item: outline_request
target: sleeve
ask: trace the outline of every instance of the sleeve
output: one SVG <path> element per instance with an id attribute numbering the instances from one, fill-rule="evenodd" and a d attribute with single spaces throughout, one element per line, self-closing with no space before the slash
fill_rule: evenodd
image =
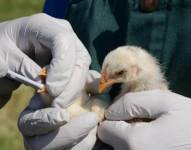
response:
<path id="1" fill-rule="evenodd" d="M 46 0 L 45 3 L 44 7 L 43 12 L 49 14 L 51 16 L 62 19 L 64 18 L 65 14 L 69 4 L 69 0 Z"/>

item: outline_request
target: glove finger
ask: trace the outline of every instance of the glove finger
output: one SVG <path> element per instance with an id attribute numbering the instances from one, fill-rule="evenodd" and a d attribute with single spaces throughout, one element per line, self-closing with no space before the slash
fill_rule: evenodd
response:
<path id="1" fill-rule="evenodd" d="M 101 77 L 100 73 L 95 70 L 89 70 L 87 79 L 86 84 L 86 90 L 91 93 L 98 94 L 99 93 L 98 90 L 98 86 L 100 81 L 100 77 Z"/>
<path id="2" fill-rule="evenodd" d="M 60 107 L 64 107 L 69 106 L 72 102 L 82 89 L 84 89 L 90 63 L 90 59 L 89 55 L 86 50 L 82 45 L 79 45 L 78 40 L 73 41 L 76 42 L 76 47 L 74 48 L 76 53 L 75 57 L 76 61 L 74 67 L 70 66 L 72 67 L 68 68 L 72 73 L 71 75 L 67 77 L 67 76 L 64 77 L 62 73 L 65 72 L 65 68 L 67 71 L 67 68 L 62 67 L 62 71 L 61 72 L 58 76 L 59 76 L 60 80 L 54 82 L 50 80 L 55 76 L 53 74 L 51 75 L 50 73 L 50 79 L 48 82 L 50 81 L 54 84 L 57 89 L 61 90 L 61 93 L 56 99 L 53 103 L 52 105 L 55 107 L 59 106 Z M 69 59 L 64 61 L 68 61 L 66 64 L 70 63 L 71 60 L 73 56 Z M 60 82 L 65 80 L 68 83 L 64 84 L 63 83 L 65 82 Z M 61 62 L 60 61 L 60 65 L 63 64 L 64 62 Z M 61 83 L 56 85 L 56 83 L 59 81 L 59 82 Z M 51 67 L 49 71 L 53 71 L 54 69 L 51 70 Z M 54 86 L 52 88 L 54 91 Z M 64 90 L 62 90 L 63 88 L 64 86 Z M 49 86 L 50 87 L 51 89 L 51 86 Z"/>
<path id="3" fill-rule="evenodd" d="M 71 35 L 65 34 L 67 35 L 61 36 L 59 36 L 55 38 L 54 46 L 52 52 L 53 57 L 50 63 L 50 65 L 48 71 L 48 75 L 46 79 L 46 83 L 48 90 L 51 95 L 55 97 L 59 95 L 60 95 L 63 90 L 63 86 L 64 88 L 69 82 L 72 75 L 73 70 L 77 59 L 76 51 L 74 47 L 75 46 L 71 46 L 71 41 L 74 41 Z"/>
<path id="4" fill-rule="evenodd" d="M 115 103 L 109 107 L 105 114 L 106 118 L 112 120 L 127 120 L 135 118 L 147 118 L 154 119 L 169 111 L 170 107 L 170 101 L 167 99 L 171 99 L 166 96 L 171 92 L 167 92 L 156 90 L 152 90 L 154 91 L 148 91 L 132 93 L 129 93 L 117 99 Z"/>
<path id="5" fill-rule="evenodd" d="M 88 150 L 93 149 L 94 146 L 96 142 L 97 136 L 96 138 L 97 128 L 96 126 L 95 128 L 91 130 L 89 134 L 80 142 L 71 149 L 72 150 Z"/>
<path id="6" fill-rule="evenodd" d="M 23 135 L 30 136 L 41 135 L 49 132 L 54 130 L 63 125 L 67 123 L 69 119 L 69 115 L 66 111 L 56 108 L 46 108 L 42 109 L 35 111 L 28 109 L 27 109 L 21 113 L 18 123 L 18 126 L 20 130 Z"/>
<path id="7" fill-rule="evenodd" d="M 52 59 L 50 63 L 50 66 L 48 70 L 48 75 L 46 79 L 46 83 L 49 93 L 50 94 L 55 97 L 61 94 L 65 89 L 68 86 L 72 87 L 71 86 L 72 85 L 68 85 L 72 79 L 80 83 L 79 84 L 76 88 L 73 88 L 76 86 L 72 86 L 73 89 L 77 89 L 80 85 L 81 90 L 85 83 L 86 75 L 83 68 L 88 69 L 90 64 L 90 57 L 86 49 L 82 43 L 80 41 L 72 29 L 70 24 L 66 21 L 59 21 L 59 20 L 44 14 L 40 14 L 33 16 L 32 23 L 39 20 L 40 23 L 35 24 L 34 26 L 41 30 L 38 36 L 38 41 L 43 45 L 49 49 L 51 50 L 52 55 Z M 75 74 L 76 72 L 81 78 L 81 80 L 77 81 Z M 83 71 L 76 71 L 75 70 L 79 68 Z M 47 35 L 47 30 L 52 31 L 48 33 Z M 44 26 L 45 24 L 46 28 Z M 33 30 L 36 28 L 32 29 Z"/>
<path id="8" fill-rule="evenodd" d="M 70 101 L 73 100 L 76 95 L 79 94 L 79 90 L 80 91 L 84 88 L 87 76 L 90 63 L 90 59 L 89 55 L 86 50 L 82 45 L 79 45 L 79 43 L 78 39 L 73 42 L 76 42 L 76 47 L 74 48 L 76 52 L 75 57 L 76 61 L 74 66 L 68 69 L 72 70 L 72 72 L 71 76 L 67 76 L 69 77 L 64 79 L 66 79 L 68 83 L 61 87 L 64 87 L 64 90 L 60 91 L 62 92 L 60 96 L 61 96 L 61 102 L 63 102 L 63 105 L 69 105 L 73 102 Z M 70 55 L 70 60 L 67 61 L 66 64 L 70 63 L 72 57 Z M 63 72 L 65 69 L 66 68 L 63 68 Z M 59 101 L 54 101 L 57 102 Z M 61 62 L 60 64 L 62 64 Z M 70 50 L 71 52 L 71 49 Z M 63 81 L 63 78 L 62 79 Z"/>
<path id="9" fill-rule="evenodd" d="M 64 89 L 60 95 L 56 97 L 52 104 L 53 107 L 60 107 L 65 108 L 71 104 L 72 104 L 73 100 L 78 96 L 84 87 L 85 86 L 85 82 L 88 70 L 88 67 L 83 67 L 87 65 L 78 64 L 77 63 L 73 69 L 73 72 L 71 76 L 69 77 L 64 78 L 65 82 L 67 80 L 68 83 L 64 86 L 63 84 Z M 60 80 L 63 81 L 63 80 L 64 79 Z M 55 81 L 54 85 L 56 83 Z M 72 70 L 71 67 L 70 69 Z M 59 79 L 58 81 L 60 81 Z"/>
<path id="10" fill-rule="evenodd" d="M 17 46 L 13 44 L 10 47 L 11 43 L 10 42 L 10 44 L 9 52 L 5 55 L 7 55 L 7 60 L 9 65 L 9 69 L 24 76 L 36 81 L 40 81 L 40 77 L 39 79 L 38 74 L 39 73 L 41 69 L 42 68 L 38 65 L 30 58 L 20 50 Z"/>
<path id="11" fill-rule="evenodd" d="M 127 149 L 128 147 L 126 140 L 127 142 L 127 135 L 131 134 L 131 125 L 123 121 L 103 121 L 98 128 L 98 137 L 105 143 L 111 146 L 116 150 L 123 150 L 124 148 Z"/>
<path id="12" fill-rule="evenodd" d="M 31 136 L 44 134 L 49 132 L 65 124 L 69 121 L 69 114 L 64 109 L 56 108 L 48 107 L 50 108 L 44 108 L 47 107 L 46 103 L 43 98 L 41 94 L 36 93 L 32 98 L 29 104 L 25 109 L 20 115 L 18 121 L 18 126 L 22 134 L 27 136 Z"/>
<path id="13" fill-rule="evenodd" d="M 77 144 L 85 138 L 89 133 L 89 132 L 97 126 L 97 119 L 95 114 L 93 113 L 87 113 L 75 118 L 65 125 L 61 127 L 57 130 L 51 132 L 47 134 L 33 137 L 25 137 L 25 145 L 26 149 L 30 149 L 30 148 L 35 150 L 44 149 L 42 150 L 53 149 L 69 149 L 73 147 L 73 146 Z"/>

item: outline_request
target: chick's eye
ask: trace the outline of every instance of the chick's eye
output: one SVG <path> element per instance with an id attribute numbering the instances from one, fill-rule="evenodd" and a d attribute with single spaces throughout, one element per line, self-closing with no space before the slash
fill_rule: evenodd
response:
<path id="1" fill-rule="evenodd" d="M 126 71 L 122 70 L 115 73 L 116 76 L 120 76 L 124 74 L 125 72 Z"/>

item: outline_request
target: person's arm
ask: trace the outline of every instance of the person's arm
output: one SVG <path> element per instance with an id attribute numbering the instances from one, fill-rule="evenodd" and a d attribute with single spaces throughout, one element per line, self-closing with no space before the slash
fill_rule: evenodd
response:
<path id="1" fill-rule="evenodd" d="M 114 104 L 110 106 L 106 113 L 106 117 L 108 120 L 100 124 L 98 131 L 98 135 L 101 140 L 106 143 L 112 146 L 116 150 L 122 150 L 126 149 L 133 150 L 138 150 L 142 149 L 147 150 L 162 150 L 191 149 L 191 121 L 190 117 L 191 113 L 191 99 L 168 91 L 162 91 L 154 90 L 156 91 L 151 91 L 132 93 L 127 94 L 116 101 Z M 134 118 L 147 118 L 154 120 L 150 122 L 129 123 L 125 122 Z"/>

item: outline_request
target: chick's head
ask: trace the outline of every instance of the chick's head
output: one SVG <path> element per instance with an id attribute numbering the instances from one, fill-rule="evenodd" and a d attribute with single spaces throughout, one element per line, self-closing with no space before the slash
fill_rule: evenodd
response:
<path id="1" fill-rule="evenodd" d="M 123 83 L 127 84 L 131 82 L 135 82 L 139 80 L 144 74 L 142 73 L 145 67 L 153 67 L 147 65 L 147 61 L 149 61 L 145 59 L 150 59 L 150 61 L 154 61 L 154 63 L 156 63 L 154 59 L 146 52 L 142 49 L 138 47 L 132 46 L 122 46 L 124 47 L 120 47 L 112 51 L 105 57 L 102 67 L 100 84 L 99 85 L 99 91 L 100 93 L 112 85 L 116 83 Z M 144 71 L 145 73 L 146 71 L 146 70 Z"/>

